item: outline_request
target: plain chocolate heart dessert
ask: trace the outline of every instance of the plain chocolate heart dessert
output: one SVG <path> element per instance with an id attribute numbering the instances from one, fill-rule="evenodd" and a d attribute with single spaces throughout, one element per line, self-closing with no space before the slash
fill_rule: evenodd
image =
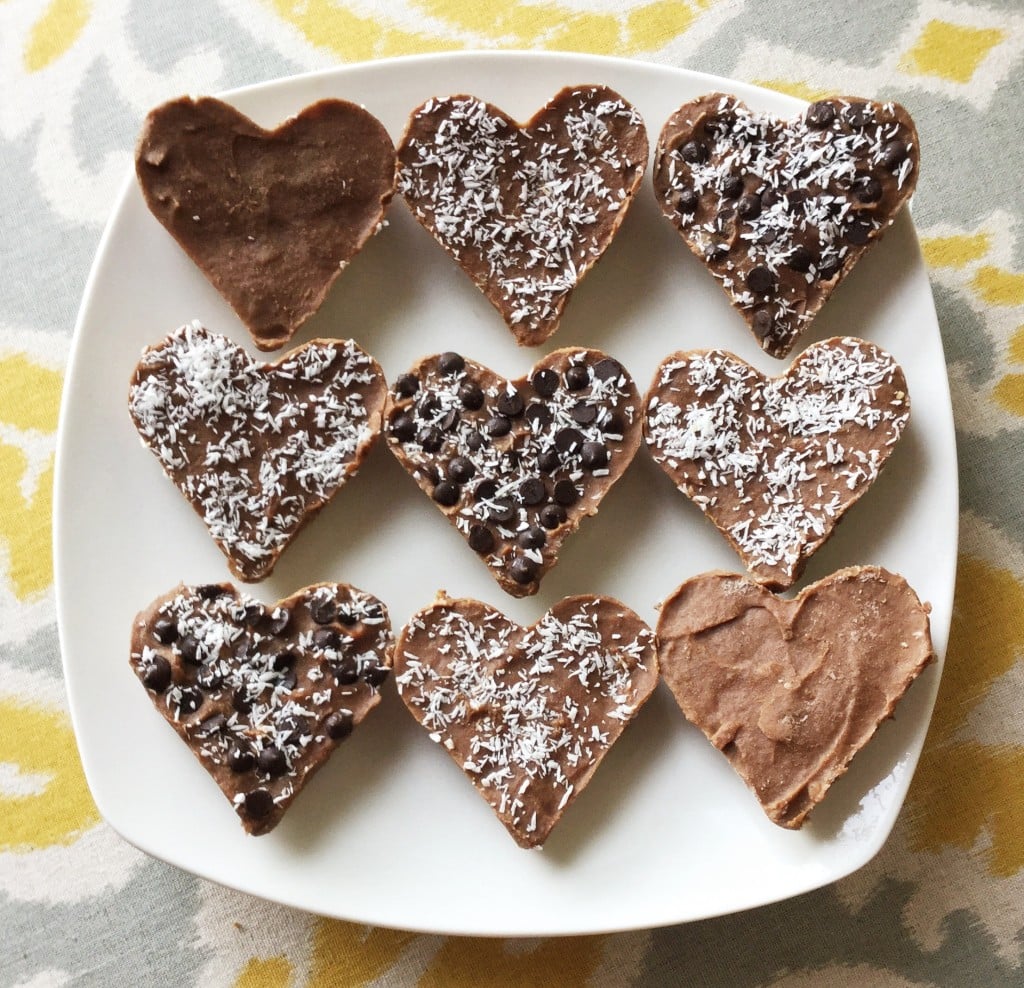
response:
<path id="1" fill-rule="evenodd" d="M 236 577 L 250 583 L 267 577 L 287 545 L 356 472 L 379 435 L 387 386 L 377 362 L 351 341 L 316 340 L 295 349 L 271 364 L 258 364 L 228 338 L 211 333 L 193 321 L 145 352 L 131 379 L 129 411 L 142 440 L 205 523 Z"/>
<path id="2" fill-rule="evenodd" d="M 765 351 L 776 357 L 786 357 L 805 328 L 865 252 L 879 239 L 914 192 L 919 170 L 919 144 L 914 124 L 902 106 L 842 96 L 816 102 L 790 121 L 751 110 L 733 96 L 715 92 L 681 106 L 664 125 L 656 150 L 653 183 L 658 202 L 692 251 L 710 269 Z"/>
<path id="3" fill-rule="evenodd" d="M 180 587 L 159 598 L 137 616 L 132 627 L 130 663 L 158 711 L 178 733 L 227 796 L 248 832 L 257 836 L 272 830 L 309 779 L 380 701 L 380 687 L 390 673 L 392 640 L 387 610 L 377 598 L 344 584 L 312 584 L 270 607 L 238 593 L 229 583 Z"/>
<path id="4" fill-rule="evenodd" d="M 904 373 L 888 353 L 865 341 L 847 337 L 827 340 L 809 347 L 782 376 L 769 378 L 728 352 L 720 350 L 677 352 L 661 362 L 646 398 L 645 438 L 653 457 L 681 491 L 693 501 L 728 539 L 756 581 L 776 590 L 788 587 L 799 577 L 809 558 L 829 537 L 845 512 L 870 488 L 906 427 L 911 408 Z"/>
<path id="5" fill-rule="evenodd" d="M 875 566 L 844 569 L 804 589 L 794 600 L 782 600 L 737 574 L 710 572 L 686 581 L 662 604 L 657 633 L 661 672 L 683 712 L 725 756 L 755 794 L 769 818 L 782 827 L 797 829 L 888 716 L 917 676 L 934 657 L 929 627 L 928 610 L 902 577 Z"/>
<path id="6" fill-rule="evenodd" d="M 476 552 L 504 590 L 516 597 L 537 593 L 543 575 L 556 563 L 561 546 L 587 515 L 595 514 L 602 499 L 627 468 L 641 441 L 640 397 L 631 378 L 619 362 L 596 350 L 568 348 L 556 351 L 536 363 L 529 377 L 508 382 L 487 368 L 452 352 L 426 357 L 397 379 L 389 394 L 385 415 L 385 436 L 394 455 Z"/>
<path id="7" fill-rule="evenodd" d="M 385 127 L 362 106 L 336 99 L 318 101 L 273 130 L 266 131 L 232 107 L 216 99 L 183 97 L 159 106 L 147 116 L 136 150 L 136 175 L 148 207 L 240 317 L 261 350 L 281 348 L 320 307 L 337 277 L 381 225 L 396 182 L 396 152 Z"/>
<path id="8" fill-rule="evenodd" d="M 417 219 L 470 277 L 505 320 L 519 345 L 539 345 L 557 329 L 565 304 L 574 288 L 605 251 L 623 220 L 647 166 L 649 148 L 644 122 L 635 108 L 606 86 L 566 87 L 523 126 L 496 107 L 466 94 L 429 100 L 413 112 L 399 147 L 399 189 Z"/>
<path id="9" fill-rule="evenodd" d="M 520 846 L 538 847 L 590 780 L 597 766 L 656 687 L 658 670 L 653 632 L 630 610 L 612 598 L 587 596 L 564 598 L 531 627 L 517 626 L 498 611 L 475 599 L 452 600 L 442 594 L 433 605 L 415 614 L 400 635 L 395 652 L 396 681 L 403 701 L 415 717 L 463 770 Z"/>

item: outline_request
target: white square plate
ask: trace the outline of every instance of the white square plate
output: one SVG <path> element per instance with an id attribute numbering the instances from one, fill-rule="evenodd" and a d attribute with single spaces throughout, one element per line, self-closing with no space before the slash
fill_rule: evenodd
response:
<path id="1" fill-rule="evenodd" d="M 623 930 L 692 920 L 776 901 L 834 881 L 866 863 L 882 845 L 899 811 L 924 739 L 939 679 L 940 665 L 929 668 L 801 832 L 773 826 L 723 757 L 683 717 L 662 685 L 539 852 L 519 850 L 447 754 L 431 742 L 389 686 L 383 703 L 310 784 L 273 834 L 247 837 L 229 804 L 189 751 L 152 709 L 127 663 L 130 623 L 141 608 L 176 584 L 227 580 L 226 563 L 196 515 L 140 444 L 126 410 L 127 384 L 142 349 L 193 318 L 256 352 L 235 315 L 147 210 L 131 175 L 99 248 L 79 315 L 61 418 L 54 525 L 59 623 L 71 708 L 87 778 L 102 815 L 129 841 L 151 854 L 206 878 L 309 911 L 374 924 L 458 934 L 544 935 Z M 648 176 L 616 240 L 570 302 L 560 330 L 538 351 L 520 350 L 489 304 L 396 199 L 386 227 L 353 262 L 294 344 L 319 336 L 352 337 L 379 359 L 390 381 L 425 353 L 455 349 L 510 377 L 525 373 L 540 353 L 566 345 L 597 346 L 621 360 L 643 391 L 660 359 L 675 349 L 720 346 L 774 375 L 789 366 L 764 355 L 722 292 L 657 210 Z M 439 590 L 484 599 L 526 624 L 567 594 L 591 592 L 616 595 L 654 624 L 657 603 L 685 578 L 710 568 L 742 569 L 724 541 L 642 451 L 595 518 L 585 521 L 534 599 L 508 599 L 381 442 L 360 472 L 284 555 L 271 579 L 249 591 L 269 603 L 315 580 L 340 580 L 364 588 L 388 603 L 396 630 Z M 803 584 L 849 564 L 878 564 L 901 573 L 931 605 L 935 648 L 944 654 L 951 613 L 958 521 L 955 447 L 945 363 L 930 291 L 910 216 L 906 212 L 836 294 L 800 345 L 833 335 L 860 335 L 890 350 L 907 372 L 913 410 L 910 426 L 881 477 L 810 565 Z M 640 108 L 654 147 L 661 125 L 680 103 L 712 90 L 731 91 L 754 107 L 787 116 L 802 110 L 797 100 L 730 81 L 648 64 L 575 55 L 490 53 L 420 57 L 359 65 L 247 88 L 225 98 L 268 128 L 324 96 L 361 102 L 399 139 L 409 112 L 429 96 L 471 92 L 525 121 L 564 85 L 606 83 Z"/>

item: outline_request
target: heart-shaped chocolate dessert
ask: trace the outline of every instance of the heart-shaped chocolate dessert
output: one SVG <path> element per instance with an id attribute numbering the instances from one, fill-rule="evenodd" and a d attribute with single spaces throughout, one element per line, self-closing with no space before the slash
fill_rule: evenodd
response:
<path id="1" fill-rule="evenodd" d="M 136 150 L 136 174 L 148 207 L 240 317 L 262 350 L 281 348 L 319 307 L 342 270 L 379 227 L 396 185 L 395 149 L 384 126 L 361 106 L 335 99 L 318 101 L 270 132 L 226 104 L 213 98 L 180 98 L 155 108 L 146 119 Z"/>
<path id="2" fill-rule="evenodd" d="M 709 572 L 684 582 L 662 605 L 657 630 L 660 671 L 686 717 L 704 732 L 754 792 L 771 820 L 782 827 L 797 829 L 892 711 L 911 683 L 933 658 L 928 611 L 902 577 L 872 566 L 843 569 L 804 589 L 794 600 L 783 600 L 736 574 Z"/>
<path id="3" fill-rule="evenodd" d="M 613 598 L 588 596 L 568 597 L 553 606 L 536 625 L 523 629 L 483 602 L 469 599 L 451 600 L 442 593 L 434 604 L 415 614 L 401 633 L 395 650 L 396 681 L 403 700 L 413 715 L 461 767 L 520 846 L 540 846 L 563 813 L 588 783 L 599 763 L 656 686 L 658 674 L 654 634 L 636 614 Z"/>
<path id="4" fill-rule="evenodd" d="M 390 672 L 392 638 L 387 610 L 381 601 L 363 591 L 341 584 L 327 583 L 308 586 L 270 608 L 238 592 L 229 584 L 178 587 L 155 601 L 137 616 L 132 627 L 130 664 L 159 712 L 177 732 L 228 797 L 249 834 L 262 835 L 273 829 L 311 776 L 380 700 L 379 688 Z"/>
<path id="5" fill-rule="evenodd" d="M 681 106 L 664 125 L 656 151 L 653 183 L 659 204 L 693 252 L 708 267 L 747 322 L 763 349 L 777 358 L 786 356 L 803 330 L 856 263 L 889 226 L 915 189 L 919 168 L 919 145 L 915 126 L 903 106 L 848 97 L 819 100 L 796 118 L 786 120 L 751 110 L 734 97 L 715 92 Z"/>
<path id="6" fill-rule="evenodd" d="M 595 514 L 604 496 L 627 468 L 641 441 L 640 397 L 631 378 L 619 362 L 596 350 L 566 347 L 538 361 L 528 377 L 508 382 L 487 368 L 452 352 L 425 357 L 391 387 L 385 413 L 385 432 L 391 451 L 483 560 L 504 590 L 516 597 L 536 594 L 542 577 L 556 562 L 561 546 L 585 516 Z"/>
<path id="7" fill-rule="evenodd" d="M 661 363 L 646 397 L 645 437 L 655 460 L 683 493 L 692 499 L 728 539 L 756 581 L 776 590 L 788 587 L 799 577 L 811 554 L 825 542 L 842 516 L 871 486 L 908 422 L 910 405 L 904 373 L 888 353 L 865 341 L 848 337 L 825 340 L 808 348 L 783 376 L 769 378 L 730 353 L 720 350 L 677 352 Z"/>
<path id="8" fill-rule="evenodd" d="M 351 341 L 315 340 L 288 353 L 272 364 L 258 364 L 227 338 L 209 332 L 194 321 L 145 351 L 133 375 L 129 395 L 130 414 L 143 441 L 206 524 L 237 578 L 250 582 L 266 578 L 290 541 L 357 470 L 379 435 L 387 386 L 377 362 Z"/>
<path id="9" fill-rule="evenodd" d="M 571 292 L 606 249 L 623 220 L 648 163 L 649 146 L 644 123 L 636 109 L 610 89 L 601 86 L 565 87 L 523 127 L 495 106 L 468 95 L 431 99 L 414 111 L 398 149 L 400 190 L 416 217 L 471 278 L 506 321 L 519 345 L 537 345 L 554 333 Z"/>

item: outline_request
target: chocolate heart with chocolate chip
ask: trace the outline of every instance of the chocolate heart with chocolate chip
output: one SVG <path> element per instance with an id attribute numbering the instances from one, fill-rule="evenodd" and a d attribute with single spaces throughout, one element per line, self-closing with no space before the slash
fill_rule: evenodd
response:
<path id="1" fill-rule="evenodd" d="M 737 575 L 712 571 L 684 582 L 662 605 L 656 631 L 661 672 L 687 719 L 700 728 L 755 793 L 767 815 L 775 824 L 796 830 L 893 710 L 917 675 L 933 658 L 928 611 L 902 577 L 873 566 L 844 569 L 804 589 L 794 600 L 783 600 Z"/>
<path id="2" fill-rule="evenodd" d="M 599 763 L 656 687 L 658 674 L 654 634 L 635 613 L 613 598 L 589 596 L 568 597 L 553 606 L 537 624 L 523 628 L 483 602 L 469 599 L 452 600 L 441 594 L 434 604 L 415 614 L 401 633 L 395 651 L 396 682 L 403 700 L 413 715 L 461 767 L 521 847 L 541 846 L 563 813 L 588 783 Z"/>
<path id="3" fill-rule="evenodd" d="M 351 341 L 314 340 L 269 364 L 257 364 L 240 347 L 192 322 L 145 351 L 133 375 L 129 395 L 129 411 L 142 440 L 198 514 L 225 555 L 232 573 L 248 583 L 268 576 L 287 545 L 358 469 L 379 435 L 387 387 L 377 362 Z"/>
<path id="4" fill-rule="evenodd" d="M 565 87 L 523 127 L 495 106 L 465 95 L 429 100 L 413 112 L 398 150 L 400 190 L 418 220 L 464 270 L 502 316 L 520 345 L 538 345 L 555 331 L 572 290 L 606 250 L 623 219 L 646 169 L 649 150 L 645 127 L 639 113 L 618 94 L 603 86 Z"/>
<path id="5" fill-rule="evenodd" d="M 640 399 L 633 381 L 619 362 L 596 350 L 568 348 L 556 351 L 536 363 L 529 376 L 509 382 L 483 366 L 452 352 L 424 358 L 392 385 L 385 412 L 385 435 L 394 455 L 478 554 L 503 589 L 517 597 L 536 594 L 543 576 L 556 562 L 561 546 L 585 516 L 595 514 L 602 499 L 626 469 L 641 443 Z"/>
<path id="6" fill-rule="evenodd" d="M 136 174 L 148 207 L 240 317 L 261 350 L 281 348 L 319 308 L 337 277 L 380 225 L 396 184 L 395 149 L 384 126 L 361 106 L 340 100 L 321 100 L 269 132 L 233 108 L 215 99 L 181 98 L 159 106 L 147 116 L 136 150 Z"/>
<path id="7" fill-rule="evenodd" d="M 656 462 L 727 538 L 757 582 L 774 589 L 787 588 L 799 577 L 812 553 L 828 539 L 840 518 L 871 486 L 909 421 L 910 404 L 904 373 L 888 353 L 865 341 L 847 337 L 826 340 L 808 348 L 783 376 L 769 378 L 730 353 L 720 350 L 676 352 L 661 362 L 646 398 L 645 438 Z"/>
<path id="8" fill-rule="evenodd" d="M 814 103 L 800 116 L 787 120 L 753 111 L 734 97 L 716 92 L 682 105 L 665 124 L 655 154 L 654 189 L 660 205 L 695 255 L 705 263 L 747 322 L 765 352 L 784 358 L 836 287 L 889 226 L 914 191 L 919 171 L 919 145 L 915 126 L 903 106 L 840 96 Z"/>
<path id="9" fill-rule="evenodd" d="M 326 583 L 309 586 L 268 608 L 227 584 L 180 586 L 155 601 L 137 616 L 132 626 L 130 665 L 146 689 L 154 705 L 193 752 L 231 802 L 249 834 L 262 835 L 273 829 L 309 779 L 380 701 L 380 687 L 390 673 L 392 637 L 387 610 L 381 600 L 345 584 Z"/>

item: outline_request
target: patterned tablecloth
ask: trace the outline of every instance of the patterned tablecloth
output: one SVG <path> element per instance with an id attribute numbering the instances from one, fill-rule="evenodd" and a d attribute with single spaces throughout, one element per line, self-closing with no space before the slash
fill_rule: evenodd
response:
<path id="1" fill-rule="evenodd" d="M 1024 8 L 1019 0 L 917 0 L 793 2 L 786 0 L 419 0 L 210 0 L 198 6 L 180 0 L 8 0 L 0 5 L 0 739 L 0 984 L 5 985 L 523 985 L 1024 985 L 1024 323 L 1024 144 Z M 883 853 L 861 871 L 831 887 L 753 912 L 656 931 L 530 942 L 431 937 L 321 919 L 233 893 L 151 860 L 120 840 L 99 818 L 83 778 L 66 709 L 55 625 L 50 542 L 51 485 L 62 375 L 77 307 L 103 224 L 124 175 L 141 119 L 150 107 L 182 92 L 211 92 L 336 64 L 423 51 L 497 47 L 577 50 L 636 57 L 716 73 L 808 97 L 837 92 L 896 99 L 912 109 L 921 133 L 926 169 L 914 204 L 947 353 L 957 429 L 962 504 L 959 570 L 952 639 L 932 729 L 905 808 Z"/>

